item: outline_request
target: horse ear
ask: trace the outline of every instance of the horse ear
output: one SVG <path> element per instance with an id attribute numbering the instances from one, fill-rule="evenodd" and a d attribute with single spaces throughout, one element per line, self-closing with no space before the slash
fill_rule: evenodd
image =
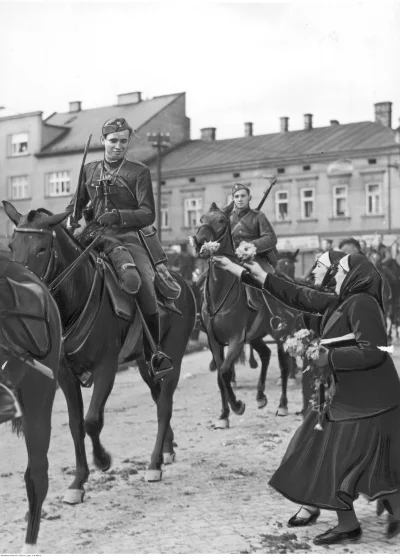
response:
<path id="1" fill-rule="evenodd" d="M 17 210 L 10 202 L 3 200 L 2 202 L 6 213 L 12 222 L 16 225 L 18 225 L 22 217 L 22 216 Z"/>
<path id="2" fill-rule="evenodd" d="M 56 226 L 66 219 L 71 213 L 71 211 L 66 212 L 50 216 L 48 218 L 45 223 L 50 227 L 54 227 Z"/>
<path id="3" fill-rule="evenodd" d="M 211 205 L 209 210 L 212 211 L 219 210 L 219 209 L 215 202 L 214 201 Z"/>
<path id="4" fill-rule="evenodd" d="M 234 202 L 232 201 L 229 205 L 222 209 L 222 210 L 225 214 L 229 216 L 232 212 L 234 207 Z"/>

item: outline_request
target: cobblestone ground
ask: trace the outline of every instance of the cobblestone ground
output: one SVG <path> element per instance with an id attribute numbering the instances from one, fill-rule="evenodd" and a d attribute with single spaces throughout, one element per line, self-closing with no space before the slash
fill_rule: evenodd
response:
<path id="1" fill-rule="evenodd" d="M 73 453 L 65 401 L 60 391 L 56 395 L 50 456 L 50 489 L 45 503 L 38 548 L 41 553 L 357 553 L 400 553 L 400 537 L 388 542 L 385 537 L 386 517 L 375 517 L 375 505 L 360 499 L 355 506 L 364 530 L 362 542 L 329 548 L 313 546 L 312 538 L 334 524 L 334 515 L 324 510 L 316 525 L 298 529 L 288 529 L 286 523 L 297 507 L 268 487 L 267 482 L 278 464 L 292 434 L 301 422 L 295 414 L 301 407 L 300 387 L 292 385 L 289 390 L 289 417 L 275 417 L 279 396 L 277 359 L 274 348 L 267 385 L 269 404 L 264 410 L 258 410 L 255 401 L 256 370 L 238 365 L 238 394 L 247 406 L 244 416 L 232 416 L 230 430 L 214 431 L 211 427 L 219 412 L 220 402 L 215 373 L 208 372 L 209 351 L 191 354 L 185 357 L 179 388 L 176 393 L 172 426 L 175 430 L 177 462 L 165 467 L 162 483 L 150 484 L 144 482 L 144 470 L 153 445 L 156 428 L 155 408 L 136 368 L 131 368 L 118 374 L 115 387 L 107 406 L 103 441 L 113 455 L 113 466 L 106 475 L 94 470 L 89 480 L 84 504 L 73 507 L 62 505 L 61 498 L 70 481 Z M 0 428 L 0 553 L 16 553 L 22 545 L 25 527 L 24 516 L 27 508 L 23 474 L 26 462 L 24 442 L 12 435 L 7 424 Z M 89 399 L 90 391 L 85 390 L 85 402 Z"/>

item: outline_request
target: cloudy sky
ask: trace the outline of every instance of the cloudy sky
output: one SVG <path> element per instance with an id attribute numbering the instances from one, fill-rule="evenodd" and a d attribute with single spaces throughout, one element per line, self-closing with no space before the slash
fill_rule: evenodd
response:
<path id="1" fill-rule="evenodd" d="M 364 2 L 280 2 L 240 3 L 192 2 L 178 3 L 78 1 L 25 2 L 0 0 L 0 104 L 15 112 L 42 110 L 45 116 L 55 111 L 67 111 L 69 101 L 81 100 L 84 108 L 114 104 L 118 93 L 142 90 L 144 97 L 184 91 L 187 95 L 187 113 L 192 123 L 192 138 L 197 138 L 201 127 L 217 127 L 217 138 L 242 136 L 244 121 L 253 121 L 255 134 L 279 131 L 279 116 L 289 116 L 291 129 L 303 128 L 303 113 L 313 113 L 315 127 L 328 125 L 331 118 L 342 122 L 373 120 L 373 103 L 388 100 L 394 102 L 394 122 L 396 126 L 400 115 L 400 3 L 385 0 Z"/>

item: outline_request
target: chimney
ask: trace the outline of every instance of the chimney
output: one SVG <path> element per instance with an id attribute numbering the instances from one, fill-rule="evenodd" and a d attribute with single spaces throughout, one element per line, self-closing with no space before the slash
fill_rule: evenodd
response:
<path id="1" fill-rule="evenodd" d="M 285 133 L 288 132 L 289 128 L 289 118 L 287 117 L 281 117 L 280 120 L 280 131 L 281 133 Z"/>
<path id="2" fill-rule="evenodd" d="M 244 136 L 247 137 L 252 137 L 253 135 L 253 123 L 251 122 L 245 122 L 244 127 Z"/>
<path id="3" fill-rule="evenodd" d="M 375 110 L 375 122 L 380 123 L 385 126 L 391 128 L 392 124 L 392 102 L 381 102 L 374 104 Z"/>
<path id="4" fill-rule="evenodd" d="M 216 128 L 211 127 L 209 128 L 203 128 L 200 130 L 201 134 L 201 140 L 208 141 L 215 141 L 216 137 Z"/>
<path id="5" fill-rule="evenodd" d="M 337 126 L 339 125 L 339 121 L 337 120 L 330 120 L 330 125 L 333 126 Z"/>
<path id="6" fill-rule="evenodd" d="M 395 142 L 398 144 L 400 144 L 400 117 L 399 119 L 399 125 L 397 129 L 395 131 Z"/>
<path id="7" fill-rule="evenodd" d="M 311 114 L 304 114 L 304 129 L 312 129 L 313 126 L 312 121 L 313 115 Z"/>
<path id="8" fill-rule="evenodd" d="M 141 92 L 133 92 L 129 93 L 121 94 L 117 95 L 117 104 L 119 105 L 136 104 L 141 102 L 142 100 L 141 96 Z"/>
<path id="9" fill-rule="evenodd" d="M 81 111 L 81 101 L 74 101 L 69 103 L 69 111 L 70 113 L 74 112 L 78 112 Z"/>

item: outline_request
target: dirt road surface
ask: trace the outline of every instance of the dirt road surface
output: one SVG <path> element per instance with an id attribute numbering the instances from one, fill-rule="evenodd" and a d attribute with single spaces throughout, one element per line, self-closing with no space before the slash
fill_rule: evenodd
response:
<path id="1" fill-rule="evenodd" d="M 286 526 L 287 520 L 298 508 L 266 485 L 280 460 L 291 436 L 302 420 L 294 414 L 301 408 L 300 387 L 292 384 L 289 389 L 289 415 L 283 418 L 275 417 L 279 394 L 276 352 L 274 348 L 267 385 L 268 407 L 258 411 L 255 400 L 256 370 L 238 365 L 238 395 L 247 405 L 244 416 L 232 416 L 230 430 L 216 431 L 211 428 L 220 411 L 220 400 L 215 374 L 208 371 L 209 351 L 194 353 L 185 357 L 180 384 L 176 393 L 172 425 L 175 433 L 177 460 L 173 465 L 165 466 L 162 482 L 149 484 L 144 481 L 144 472 L 155 439 L 156 425 L 155 407 L 135 367 L 119 373 L 105 413 L 105 425 L 102 437 L 105 446 L 113 455 L 113 467 L 105 474 L 92 470 L 83 505 L 74 506 L 62 505 L 62 495 L 71 480 L 71 471 L 74 461 L 65 400 L 60 390 L 56 396 L 50 453 L 50 489 L 45 502 L 37 553 L 312 553 L 400 553 L 400 537 L 390 541 L 385 538 L 386 516 L 375 517 L 375 505 L 361 499 L 355 505 L 365 533 L 360 543 L 320 548 L 312 544 L 313 537 L 335 524 L 335 515 L 324 510 L 316 525 L 293 530 Z M 11 434 L 9 424 L 0 427 L 0 553 L 16 553 L 22 547 L 27 506 L 23 474 L 27 463 L 24 442 Z M 400 371 L 400 344 L 395 359 Z M 85 389 L 86 408 L 92 390 Z M 88 456 L 92 452 L 87 442 Z"/>

